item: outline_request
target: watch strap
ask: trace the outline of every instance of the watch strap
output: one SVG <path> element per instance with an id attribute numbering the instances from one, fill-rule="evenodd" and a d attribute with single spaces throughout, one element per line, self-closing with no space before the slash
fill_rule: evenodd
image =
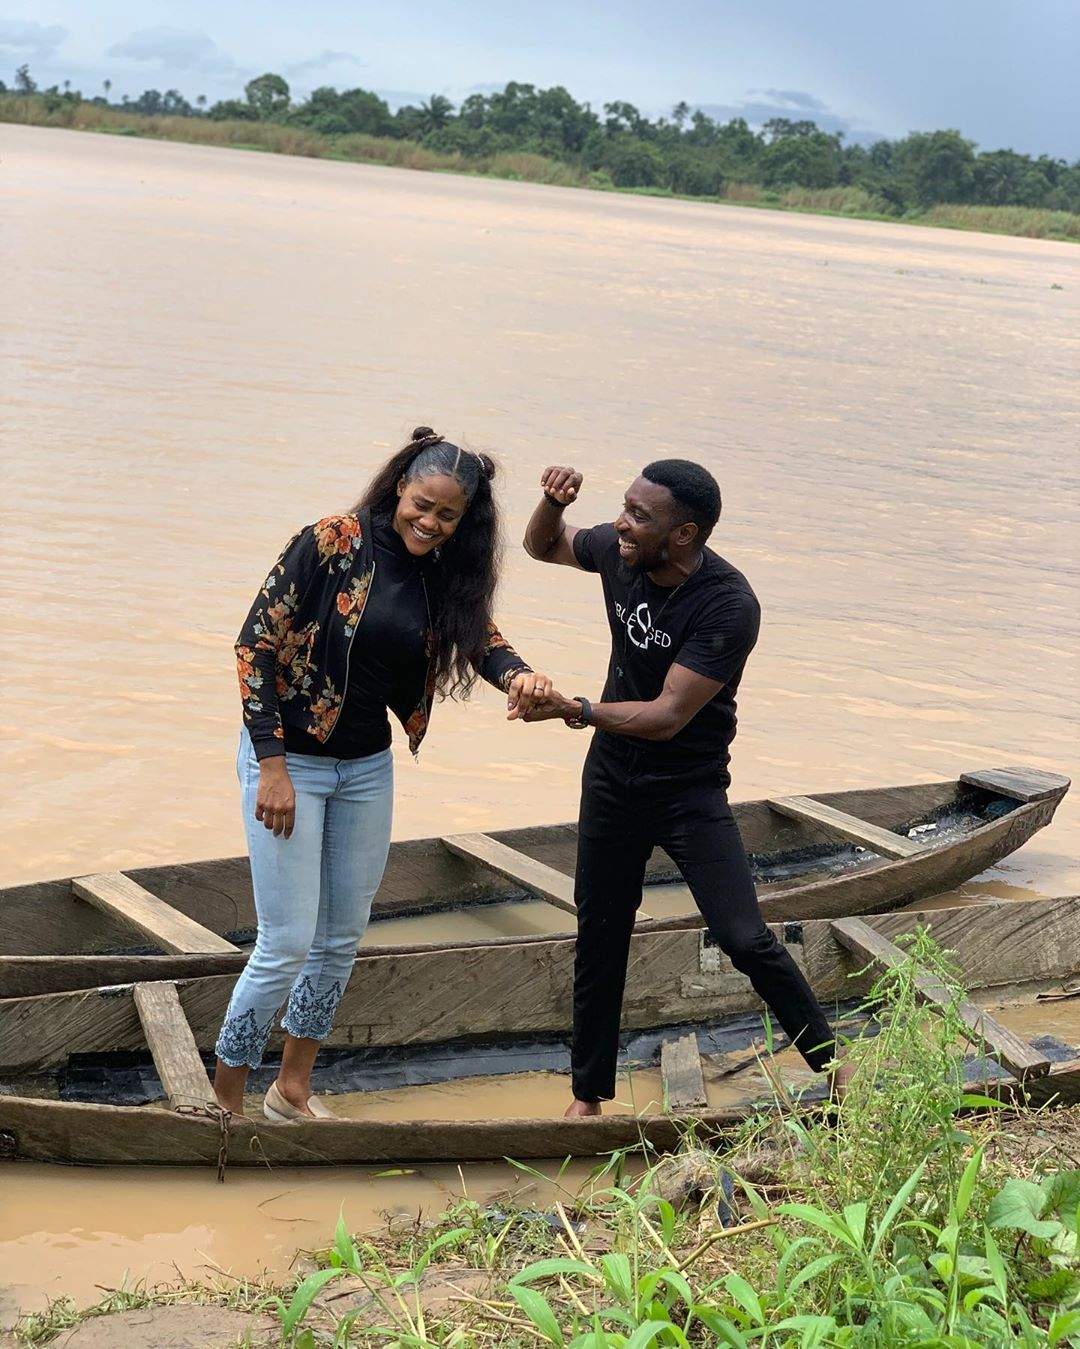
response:
<path id="1" fill-rule="evenodd" d="M 572 719 L 568 719 L 566 724 L 573 729 L 583 729 L 591 724 L 592 705 L 588 699 L 580 695 L 575 695 L 573 700 L 579 702 L 581 709 L 580 715 Z"/>

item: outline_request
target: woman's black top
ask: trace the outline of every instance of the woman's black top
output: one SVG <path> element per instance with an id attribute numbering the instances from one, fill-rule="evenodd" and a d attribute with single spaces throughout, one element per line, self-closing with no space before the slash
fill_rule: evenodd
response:
<path id="1" fill-rule="evenodd" d="M 404 689 L 424 680 L 427 662 L 425 643 L 428 615 L 423 579 L 424 560 L 413 556 L 388 519 L 376 517 L 373 522 L 374 570 L 361 625 L 350 650 L 347 683 L 340 716 L 329 738 L 322 744 L 303 731 L 284 724 L 284 746 L 288 752 L 340 759 L 355 759 L 379 753 L 391 745 L 391 730 L 387 708 Z"/>
<path id="2" fill-rule="evenodd" d="M 367 603 L 376 580 L 375 524 L 368 507 L 326 518 L 304 527 L 289 540 L 253 602 L 235 644 L 244 721 L 258 759 L 279 756 L 286 750 L 286 733 L 296 752 L 315 753 L 335 735 L 351 677 L 354 652 L 362 662 L 381 649 L 367 631 Z M 423 663 L 412 663 L 408 627 L 396 613 L 387 618 L 392 654 L 384 660 L 380 707 L 387 704 L 406 732 L 410 751 L 416 756 L 427 734 L 437 689 L 434 676 L 439 656 L 434 639 L 444 580 L 437 558 L 419 560 L 420 575 L 431 608 L 426 639 L 430 648 Z M 473 670 L 504 694 L 517 673 L 531 669 L 489 620 L 482 647 L 471 659 Z M 383 552 L 403 545 L 390 531 L 388 512 Z M 398 576 L 405 558 L 400 554 L 389 563 Z M 416 605 L 415 592 L 409 587 L 409 604 Z M 340 744 L 324 752 L 339 753 Z"/>

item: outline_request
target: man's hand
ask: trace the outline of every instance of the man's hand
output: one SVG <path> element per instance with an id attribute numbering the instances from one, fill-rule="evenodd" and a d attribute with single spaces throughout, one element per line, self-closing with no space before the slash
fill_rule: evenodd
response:
<path id="1" fill-rule="evenodd" d="M 580 715 L 581 705 L 577 700 L 569 699 L 553 689 L 545 699 L 533 707 L 520 718 L 529 723 L 554 719 L 566 720 L 575 718 Z"/>
<path id="2" fill-rule="evenodd" d="M 543 473 L 541 479 L 541 487 L 547 495 L 561 506 L 566 506 L 575 501 L 583 481 L 583 475 L 572 467 L 558 466 L 549 466 Z"/>
<path id="3" fill-rule="evenodd" d="M 576 499 L 583 480 L 581 473 L 569 466 L 549 466 L 541 475 L 542 497 L 533 512 L 525 533 L 524 546 L 527 553 L 536 560 L 582 569 L 573 550 L 572 542 L 577 530 L 565 522 L 564 509 Z"/>
<path id="4" fill-rule="evenodd" d="M 508 720 L 529 719 L 528 714 L 533 708 L 543 704 L 553 691 L 552 681 L 548 676 L 529 671 L 520 671 L 510 682 L 507 691 Z"/>
<path id="5" fill-rule="evenodd" d="M 295 791 L 288 772 L 284 755 L 261 760 L 255 814 L 255 818 L 277 837 L 290 838 L 294 828 L 296 803 Z"/>

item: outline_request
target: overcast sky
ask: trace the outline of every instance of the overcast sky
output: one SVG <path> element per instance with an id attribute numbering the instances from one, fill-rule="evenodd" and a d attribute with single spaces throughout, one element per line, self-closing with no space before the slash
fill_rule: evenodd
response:
<path id="1" fill-rule="evenodd" d="M 369 0 L 263 0 L 243 4 L 235 0 L 0 0 L 0 77 L 10 85 L 15 66 L 27 61 L 40 85 L 70 80 L 85 93 L 100 93 L 102 79 L 113 80 L 113 97 L 174 86 L 190 99 L 235 96 L 249 77 L 270 69 L 284 74 L 301 95 L 319 84 L 376 89 L 398 102 L 441 92 L 457 101 L 468 91 L 496 88 L 513 79 L 543 86 L 559 84 L 595 106 L 622 97 L 654 116 L 682 99 L 724 118 L 740 114 L 757 123 L 772 115 L 807 116 L 854 139 L 954 126 L 986 148 L 1003 147 L 1080 159 L 1080 0 L 739 0 L 599 0 L 548 0 L 543 4 L 496 0 L 421 0 L 394 6 Z"/>

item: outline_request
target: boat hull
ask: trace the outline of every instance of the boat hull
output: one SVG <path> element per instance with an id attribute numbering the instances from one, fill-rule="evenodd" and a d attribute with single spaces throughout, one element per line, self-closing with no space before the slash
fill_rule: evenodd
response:
<path id="1" fill-rule="evenodd" d="M 224 1145 L 229 1165 L 288 1165 L 592 1155 L 635 1145 L 643 1138 L 660 1151 L 676 1145 L 692 1117 L 606 1115 L 599 1120 L 522 1119 L 380 1121 L 343 1119 L 281 1126 L 234 1120 L 226 1133 L 210 1115 L 33 1098 L 20 1092 L 20 1079 L 60 1070 L 73 1055 L 147 1051 L 133 989 L 123 987 L 0 1000 L 0 1155 L 67 1162 L 185 1164 L 216 1163 Z M 564 937 L 516 943 L 363 957 L 343 1000 L 330 1045 L 409 1048 L 568 1033 L 574 942 Z M 952 954 L 962 984 L 980 1000 L 1027 998 L 1068 981 L 1080 971 L 1080 897 L 875 915 L 866 923 L 892 942 L 923 926 Z M 685 930 L 634 934 L 622 1024 L 628 1030 L 696 1024 L 753 1013 L 761 1006 L 746 981 L 701 934 Z M 824 1002 L 844 1002 L 865 992 L 871 976 L 833 933 L 827 919 L 781 925 L 776 929 Z M 177 993 L 197 1046 L 208 1052 L 230 992 L 232 975 L 182 982 Z M 1036 1100 L 1080 1100 L 1080 1062 L 1071 1061 L 1026 1084 Z M 739 1124 L 754 1106 L 696 1112 L 691 1120 L 704 1131 L 721 1131 Z M 1020 1085 L 1001 1081 L 992 1090 L 1006 1096 Z"/>
<path id="2" fill-rule="evenodd" d="M 824 828 L 783 816 L 766 801 L 738 803 L 732 808 L 753 861 L 763 913 L 771 921 L 881 913 L 954 888 L 1009 855 L 1050 822 L 1070 783 L 1057 777 L 1052 787 L 1026 802 L 957 781 L 824 794 L 815 799 L 870 824 L 900 834 L 921 826 L 934 841 L 914 855 L 891 860 L 837 838 Z M 123 924 L 86 904 L 64 880 L 0 890 L 0 997 L 12 997 L 152 979 L 176 979 L 238 972 L 248 956 L 243 950 L 230 955 L 131 953 L 132 934 Z M 376 920 L 529 898 L 529 892 L 476 861 L 451 853 L 438 838 L 396 842 L 372 912 Z M 125 874 L 168 905 L 214 932 L 239 941 L 252 936 L 256 918 L 246 857 L 133 870 Z M 573 825 L 557 825 L 496 832 L 490 837 L 567 877 L 573 875 L 577 838 Z M 670 931 L 702 927 L 700 915 L 695 913 L 639 922 L 639 930 Z M 649 863 L 646 884 L 675 879 L 677 872 L 667 855 L 658 849 Z"/>

